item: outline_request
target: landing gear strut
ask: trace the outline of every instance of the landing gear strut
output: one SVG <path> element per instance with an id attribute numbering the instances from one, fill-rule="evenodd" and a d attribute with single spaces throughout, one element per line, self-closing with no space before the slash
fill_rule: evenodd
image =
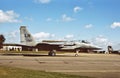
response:
<path id="1" fill-rule="evenodd" d="M 79 51 L 81 50 L 78 49 L 76 50 L 75 51 L 75 56 L 79 56 Z"/>

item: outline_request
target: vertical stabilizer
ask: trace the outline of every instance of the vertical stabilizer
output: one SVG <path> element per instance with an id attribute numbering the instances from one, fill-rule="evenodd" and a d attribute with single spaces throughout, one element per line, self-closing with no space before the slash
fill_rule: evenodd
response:
<path id="1" fill-rule="evenodd" d="M 35 44 L 35 40 L 34 39 L 27 29 L 26 26 L 21 26 L 20 29 L 20 38 L 21 42 L 23 45 L 34 46 Z"/>

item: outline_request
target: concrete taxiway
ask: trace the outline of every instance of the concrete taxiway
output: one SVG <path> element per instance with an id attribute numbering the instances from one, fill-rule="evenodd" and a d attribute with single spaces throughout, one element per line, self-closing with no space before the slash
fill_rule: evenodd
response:
<path id="1" fill-rule="evenodd" d="M 64 54 L 52 57 L 48 56 L 12 56 L 4 55 L 0 55 L 0 65 L 10 66 L 15 67 L 28 69 L 39 70 L 49 72 L 59 72 L 69 74 L 75 74 L 85 76 L 87 76 L 99 78 L 120 78 L 120 55 L 110 54 L 89 54 L 79 53 L 81 54 L 77 57 L 74 57 L 74 54 L 70 53 L 65 53 L 67 54 Z"/>

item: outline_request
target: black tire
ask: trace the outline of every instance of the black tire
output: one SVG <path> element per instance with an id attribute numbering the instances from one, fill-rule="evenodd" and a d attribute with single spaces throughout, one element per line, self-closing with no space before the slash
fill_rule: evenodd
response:
<path id="1" fill-rule="evenodd" d="M 47 54 L 50 56 L 56 56 L 56 53 L 51 51 Z"/>
<path id="2" fill-rule="evenodd" d="M 80 55 L 76 54 L 75 54 L 76 57 Z"/>
<path id="3" fill-rule="evenodd" d="M 56 56 L 56 54 L 57 53 L 53 52 L 52 51 L 51 56 Z"/>
<path id="4" fill-rule="evenodd" d="M 52 55 L 51 54 L 51 52 L 48 52 L 48 56 Z"/>

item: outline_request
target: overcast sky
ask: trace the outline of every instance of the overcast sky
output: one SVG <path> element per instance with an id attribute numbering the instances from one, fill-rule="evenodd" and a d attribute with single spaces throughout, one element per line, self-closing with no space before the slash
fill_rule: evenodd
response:
<path id="1" fill-rule="evenodd" d="M 119 37 L 120 31 L 120 8 L 119 10 L 120 4 L 120 0 L 0 0 L 0 34 L 4 34 L 6 39 L 6 42 L 13 43 L 18 43 L 20 42 L 19 31 L 20 26 L 27 26 L 28 29 L 32 34 L 35 37 L 36 41 L 40 41 L 44 39 L 59 40 L 64 40 L 62 39 L 69 40 L 87 40 L 91 42 L 100 46 L 111 45 L 120 45 L 120 35 Z"/>

